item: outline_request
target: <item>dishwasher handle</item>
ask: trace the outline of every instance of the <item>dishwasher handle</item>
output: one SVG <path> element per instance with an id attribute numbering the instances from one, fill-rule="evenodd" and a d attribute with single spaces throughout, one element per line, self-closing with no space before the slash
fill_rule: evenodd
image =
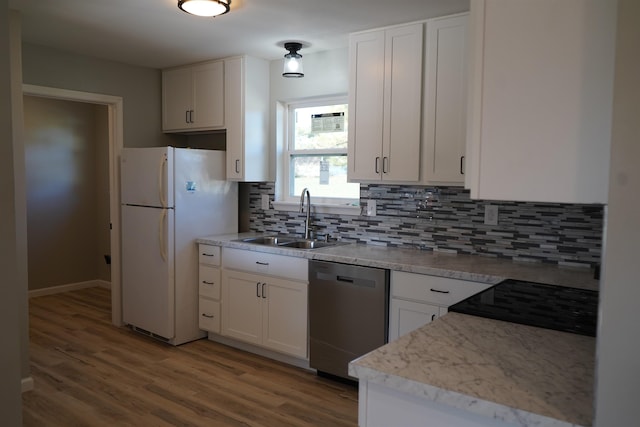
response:
<path id="1" fill-rule="evenodd" d="M 355 279 L 351 277 L 338 275 L 336 277 L 337 282 L 338 281 L 352 283 L 356 282 L 355 281 Z"/>

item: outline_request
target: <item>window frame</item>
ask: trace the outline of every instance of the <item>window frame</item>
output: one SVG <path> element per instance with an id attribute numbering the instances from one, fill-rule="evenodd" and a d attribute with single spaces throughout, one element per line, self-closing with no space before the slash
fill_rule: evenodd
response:
<path id="1" fill-rule="evenodd" d="M 284 109 L 283 115 L 284 123 L 283 129 L 284 129 L 282 153 L 282 169 L 279 201 L 282 205 L 299 204 L 299 195 L 291 195 L 289 194 L 292 183 L 292 156 L 301 156 L 342 155 L 347 156 L 348 148 L 326 149 L 294 149 L 295 125 L 295 110 L 301 108 L 318 107 L 328 105 L 335 105 L 344 104 L 348 106 L 348 97 L 345 95 L 342 96 L 323 97 L 301 100 L 294 100 L 282 104 Z M 355 198 L 344 198 L 320 197 L 312 195 L 312 204 L 325 206 L 329 207 L 334 206 L 344 208 L 359 209 L 359 195 Z"/>

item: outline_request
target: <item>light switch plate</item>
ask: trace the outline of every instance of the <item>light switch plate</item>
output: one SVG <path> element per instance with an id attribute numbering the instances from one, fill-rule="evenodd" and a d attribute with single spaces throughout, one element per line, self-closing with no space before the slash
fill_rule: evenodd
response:
<path id="1" fill-rule="evenodd" d="M 270 204 L 269 195 L 265 194 L 262 194 L 261 197 L 261 207 L 263 210 L 267 210 L 270 208 Z"/>
<path id="2" fill-rule="evenodd" d="M 484 218 L 484 224 L 487 225 L 498 225 L 498 221 L 499 207 L 496 205 L 486 205 L 485 207 Z"/>
<path id="3" fill-rule="evenodd" d="M 367 202 L 367 216 L 376 216 L 377 212 L 376 211 L 376 201 L 371 199 L 370 198 Z"/>

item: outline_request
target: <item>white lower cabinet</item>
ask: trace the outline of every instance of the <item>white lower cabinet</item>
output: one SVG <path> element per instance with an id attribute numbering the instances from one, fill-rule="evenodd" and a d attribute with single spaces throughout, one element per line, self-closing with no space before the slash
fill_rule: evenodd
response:
<path id="1" fill-rule="evenodd" d="M 390 324 L 389 337 L 390 341 L 395 339 L 412 331 L 434 320 L 442 314 L 446 313 L 446 309 L 432 304 L 408 301 L 397 298 L 392 298 L 390 308 Z"/>
<path id="2" fill-rule="evenodd" d="M 438 317 L 447 313 L 447 307 L 452 305 L 487 288 L 492 285 L 462 280 L 396 271 L 392 271 L 390 288 L 389 341 L 392 341 L 434 320 Z"/>
<path id="3" fill-rule="evenodd" d="M 199 298 L 198 303 L 198 320 L 199 328 L 206 331 L 216 333 L 220 333 L 221 314 L 220 309 L 221 280 L 220 275 L 220 248 L 215 246 L 201 244 L 198 246 L 199 254 L 198 279 Z"/>
<path id="4" fill-rule="evenodd" d="M 289 269 L 275 269 L 269 274 L 254 272 L 256 268 L 268 272 L 271 264 L 277 265 L 290 257 L 232 249 L 223 253 L 222 288 L 222 314 L 221 335 L 306 360 L 308 345 L 308 282 L 278 277 L 270 274 L 285 274 Z M 297 274 L 306 269 L 307 259 L 291 258 L 288 263 Z M 244 268 L 245 271 L 231 269 L 227 267 Z"/>

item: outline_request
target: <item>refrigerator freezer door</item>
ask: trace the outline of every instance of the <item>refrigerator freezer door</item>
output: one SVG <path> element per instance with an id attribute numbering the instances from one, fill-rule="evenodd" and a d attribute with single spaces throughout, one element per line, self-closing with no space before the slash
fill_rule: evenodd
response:
<path id="1" fill-rule="evenodd" d="M 161 207 L 174 207 L 173 191 L 173 165 L 174 149 L 170 147 L 154 147 L 152 148 L 123 148 L 121 156 L 121 204 L 131 205 Z"/>
<path id="2" fill-rule="evenodd" d="M 173 209 L 167 209 L 133 206 L 122 206 L 122 280 L 123 318 L 124 322 L 167 339 L 172 339 L 174 335 L 175 288 L 174 275 L 173 234 L 174 214 Z"/>

